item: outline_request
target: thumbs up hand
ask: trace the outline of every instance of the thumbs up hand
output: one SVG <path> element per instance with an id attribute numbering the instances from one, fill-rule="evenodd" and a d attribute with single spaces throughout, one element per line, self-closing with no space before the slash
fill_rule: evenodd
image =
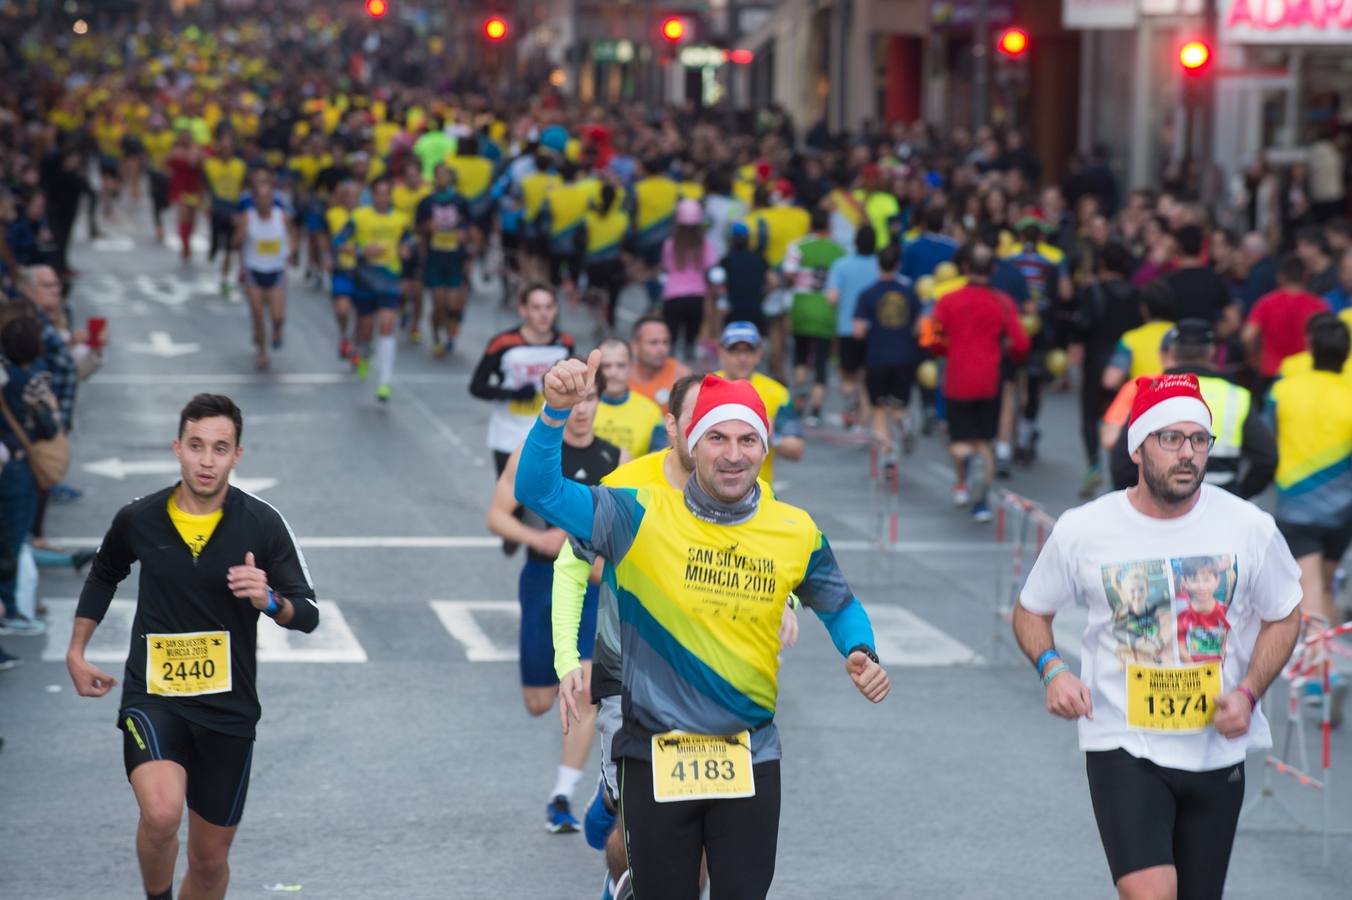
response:
<path id="1" fill-rule="evenodd" d="M 256 567 L 254 553 L 247 551 L 243 565 L 230 567 L 227 573 L 227 585 L 236 597 L 249 600 L 255 608 L 262 610 L 267 609 L 269 605 L 267 576 L 264 571 Z"/>
<path id="2" fill-rule="evenodd" d="M 577 359 L 565 359 L 556 364 L 545 376 L 543 382 L 543 391 L 546 403 L 549 407 L 559 410 L 570 409 L 584 399 L 591 392 L 600 363 L 601 355 L 599 349 L 594 349 L 585 362 Z"/>

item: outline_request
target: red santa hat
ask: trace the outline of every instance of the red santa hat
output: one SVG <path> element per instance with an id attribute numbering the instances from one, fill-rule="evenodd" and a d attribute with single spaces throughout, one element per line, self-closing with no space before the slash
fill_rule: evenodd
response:
<path id="1" fill-rule="evenodd" d="M 1143 376 L 1136 379 L 1137 392 L 1132 405 L 1127 443 L 1129 452 L 1135 452 L 1150 434 L 1175 423 L 1193 422 L 1209 430 L 1212 425 L 1212 414 L 1201 393 L 1197 377 L 1191 373 L 1155 376 Z"/>
<path id="2" fill-rule="evenodd" d="M 763 401 L 749 381 L 730 381 L 710 373 L 703 379 L 686 433 L 690 447 L 694 447 L 702 436 L 711 428 L 728 421 L 741 421 L 753 427 L 767 447 L 769 439 L 769 421 Z"/>

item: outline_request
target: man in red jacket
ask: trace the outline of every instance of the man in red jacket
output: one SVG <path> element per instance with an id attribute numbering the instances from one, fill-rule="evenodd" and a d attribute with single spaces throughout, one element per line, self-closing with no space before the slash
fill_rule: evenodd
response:
<path id="1" fill-rule="evenodd" d="M 947 357 L 944 382 L 950 450 L 957 474 L 953 495 L 955 506 L 966 506 L 970 501 L 972 518 L 979 523 L 993 518 L 985 497 L 995 465 L 993 442 L 997 430 L 1000 406 L 1000 361 L 1007 351 L 1016 363 L 1028 354 L 1030 342 L 1019 321 L 1014 302 L 1007 295 L 988 286 L 994 263 L 991 249 L 979 243 L 959 254 L 968 285 L 941 298 L 934 308 L 933 319 L 940 342 L 938 351 Z M 969 461 L 976 454 L 985 465 L 980 472 L 972 476 L 970 492 L 968 487 Z"/>

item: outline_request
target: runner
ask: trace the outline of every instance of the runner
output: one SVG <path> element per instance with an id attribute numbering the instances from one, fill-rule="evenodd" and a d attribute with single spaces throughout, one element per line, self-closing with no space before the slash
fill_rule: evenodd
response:
<path id="1" fill-rule="evenodd" d="M 634 368 L 630 383 L 632 389 L 656 402 L 665 414 L 667 410 L 671 388 L 678 379 L 690 373 L 689 369 L 671 354 L 671 332 L 665 320 L 659 316 L 650 315 L 639 319 L 634 325 L 631 334 L 631 348 L 633 352 Z"/>
<path id="2" fill-rule="evenodd" d="M 768 485 L 774 486 L 774 460 L 780 458 L 791 461 L 801 460 L 805 451 L 805 442 L 802 431 L 802 424 L 789 391 L 783 384 L 758 371 L 764 353 L 762 336 L 750 322 L 732 322 L 725 327 L 720 338 L 720 368 L 716 375 L 735 381 L 749 380 L 769 414 L 772 427 L 771 442 L 764 455 L 760 477 Z"/>
<path id="3" fill-rule="evenodd" d="M 587 362 L 563 360 L 545 377 L 546 404 L 522 451 L 515 487 L 518 499 L 605 557 L 605 578 L 619 598 L 624 668 L 623 723 L 612 748 L 620 762 L 621 808 L 636 897 L 686 899 L 698 893 L 701 854 L 707 852 L 713 898 L 763 899 L 773 878 L 779 814 L 779 740 L 774 722 L 781 613 L 791 589 L 821 616 L 857 687 L 873 703 L 888 694 L 887 673 L 878 665 L 867 615 L 848 589 L 826 541 L 807 513 L 763 496 L 755 477 L 768 446 L 769 426 L 763 406 L 751 386 L 707 376 L 695 403 L 688 435 L 696 471 L 681 493 L 661 487 L 589 489 L 561 477 L 560 441 L 571 408 L 590 392 L 601 354 L 594 350 Z M 727 605 L 730 590 L 747 612 L 735 625 L 709 618 L 703 610 Z M 702 633 L 699 656 L 676 636 L 689 634 L 698 616 Z"/>
<path id="4" fill-rule="evenodd" d="M 597 792 L 587 810 L 584 827 L 588 844 L 605 853 L 609 879 L 602 900 L 625 897 L 627 863 L 622 833 L 617 827 L 620 783 L 611 750 L 612 741 L 621 724 L 620 624 L 615 594 L 602 583 L 597 608 L 597 632 L 590 677 L 586 676 L 576 653 L 569 650 L 576 643 L 584 611 L 584 597 L 589 578 L 597 578 L 591 565 L 574 554 L 571 543 L 565 544 L 555 564 L 552 615 L 556 672 L 560 679 L 560 719 L 565 735 L 584 716 L 588 702 L 597 704 L 596 725 L 601 742 L 602 769 Z M 666 485 L 682 491 L 694 466 L 685 437 L 702 377 L 688 374 L 677 381 L 671 392 L 671 412 L 663 417 L 667 442 L 674 450 L 657 451 L 620 467 L 602 479 L 603 486 L 636 488 Z M 798 637 L 797 598 L 791 594 L 784 610 L 779 636 L 782 649 L 794 646 Z M 770 487 L 763 482 L 757 482 L 764 496 L 774 497 Z"/>
<path id="5" fill-rule="evenodd" d="M 234 135 L 227 129 L 221 131 L 213 151 L 202 163 L 206 186 L 210 197 L 209 229 L 210 237 L 209 262 L 215 261 L 218 251 L 223 251 L 221 274 L 221 294 L 227 297 L 231 291 L 231 264 L 233 252 L 239 245 L 235 232 L 241 200 L 246 184 L 247 168 L 245 162 L 237 153 Z"/>
<path id="6" fill-rule="evenodd" d="M 519 600 L 521 607 L 519 655 L 523 699 L 529 715 L 539 717 L 552 709 L 560 684 L 554 670 L 555 647 L 551 623 L 554 562 L 568 535 L 518 506 L 513 491 L 521 449 L 510 455 L 498 480 L 488 514 L 488 528 L 508 542 L 526 545 L 527 557 L 519 578 Z M 564 429 L 561 471 L 582 484 L 597 485 L 604 476 L 631 459 L 625 451 L 594 435 L 592 426 L 599 401 L 599 392 L 605 390 L 605 376 L 601 373 L 589 393 L 577 403 Z M 592 743 L 594 710 L 589 703 L 583 707 L 588 719 L 582 726 L 564 734 L 558 772 L 546 808 L 546 826 L 552 833 L 574 833 L 581 827 L 571 810 L 572 795 L 588 761 Z M 583 627 L 574 634 L 575 657 L 581 659 L 585 680 L 589 680 L 593 642 L 596 634 L 597 587 L 587 586 L 582 615 Z"/>
<path id="7" fill-rule="evenodd" d="M 1258 700 L 1289 659 L 1299 631 L 1300 572 L 1272 518 L 1247 502 L 1202 482 L 1212 439 L 1210 414 L 1193 375 L 1142 377 L 1129 428 L 1129 448 L 1140 469 L 1138 487 L 1104 496 L 1062 515 L 1030 573 L 1014 612 L 1014 634 L 1045 684 L 1047 711 L 1078 723 L 1080 749 L 1085 750 L 1091 800 L 1113 880 L 1122 898 L 1221 899 L 1244 792 L 1246 752 L 1271 746 L 1270 732 Z M 1060 658 L 1053 644 L 1053 617 L 1077 602 L 1090 605 L 1079 679 Z M 1220 661 L 1188 666 L 1184 658 L 1200 654 Z"/>
<path id="8" fill-rule="evenodd" d="M 418 203 L 415 221 L 424 245 L 425 281 L 432 294 L 432 339 L 434 356 L 441 357 L 453 350 L 459 331 L 467 299 L 466 271 L 466 253 L 469 235 L 470 216 L 468 205 L 458 190 L 455 172 L 446 163 L 438 163 L 434 170 L 435 190 Z"/>
<path id="9" fill-rule="evenodd" d="M 412 223 L 391 206 L 391 180 L 382 176 L 371 185 L 372 205 L 355 208 L 335 244 L 339 252 L 351 240 L 358 258 L 354 300 L 358 315 L 357 336 L 360 357 L 356 373 L 363 379 L 367 376 L 373 327 L 378 325 L 375 354 L 377 378 L 376 399 L 381 402 L 388 402 L 397 348 L 395 330 L 401 298 L 399 283 L 402 262 L 413 254 Z"/>
<path id="10" fill-rule="evenodd" d="M 1341 373 L 1349 355 L 1349 330 L 1345 323 L 1327 311 L 1311 317 L 1306 332 L 1313 370 L 1281 378 L 1272 388 L 1269 402 L 1278 448 L 1276 522 L 1299 566 L 1303 611 L 1322 619 L 1316 630 L 1338 624 L 1337 596 L 1334 587 L 1335 574 L 1352 540 L 1352 473 L 1348 466 L 1352 445 L 1352 385 Z M 1334 715 L 1340 723 L 1345 689 L 1342 673 L 1335 673 Z"/>
<path id="11" fill-rule="evenodd" d="M 996 464 L 993 443 L 996 436 L 1001 402 L 1000 361 L 1007 353 L 1012 363 L 1019 364 L 1031 346 L 1009 297 L 988 285 L 994 261 L 991 249 L 981 243 L 963 251 L 966 286 L 943 296 L 934 306 L 933 321 L 940 340 L 934 349 L 946 357 L 943 387 L 948 420 L 949 451 L 955 467 L 954 506 L 971 505 L 971 517 L 977 522 L 987 522 L 994 518 L 987 503 L 987 493 Z M 985 469 L 973 474 L 970 464 L 974 457 L 983 462 Z"/>
<path id="12" fill-rule="evenodd" d="M 897 469 L 893 433 L 900 431 L 902 451 L 909 454 L 914 447 L 914 434 L 907 413 L 920 359 L 918 336 L 922 308 L 909 279 L 898 274 L 900 259 L 897 246 L 893 244 L 878 254 L 879 281 L 860 294 L 854 316 L 855 338 L 864 342 L 865 383 L 872 412 L 872 428 L 884 469 Z"/>
<path id="13" fill-rule="evenodd" d="M 246 800 L 260 707 L 257 690 L 256 637 L 260 612 L 287 629 L 313 632 L 320 616 L 306 563 L 285 520 L 271 505 L 229 485 L 229 475 L 242 454 L 242 414 L 227 396 L 198 394 L 183 408 L 174 449 L 183 473 L 180 483 L 129 503 L 117 513 L 95 559 L 78 604 L 66 664 L 79 696 L 104 697 L 117 682 L 85 659 L 86 647 L 135 561 L 141 564 L 135 616 L 117 723 L 123 731 L 124 765 L 140 810 L 136 847 L 147 900 L 171 900 L 184 801 L 188 805 L 188 869 L 181 887 L 181 898 L 224 897 L 228 881 L 228 855 Z"/>
<path id="14" fill-rule="evenodd" d="M 798 408 L 805 413 L 805 424 L 811 427 L 821 427 L 821 407 L 825 399 L 836 328 L 836 311 L 825 292 L 827 277 L 833 263 L 845 256 L 845 250 L 830 237 L 830 213 L 822 207 L 811 211 L 811 233 L 788 245 L 782 269 L 789 283 L 792 296 L 790 312 L 794 345 L 794 389 Z M 809 392 L 804 396 L 811 368 L 815 374 Z"/>
<path id="15" fill-rule="evenodd" d="M 232 228 L 233 243 L 241 252 L 243 276 L 249 303 L 254 343 L 257 349 L 256 365 L 260 370 L 268 368 L 270 362 L 264 317 L 266 311 L 270 316 L 272 331 L 271 348 L 276 351 L 282 347 L 286 307 L 286 266 L 295 263 L 299 245 L 290 213 L 283 200 L 275 194 L 272 172 L 260 168 L 253 174 L 251 195 L 242 203 Z"/>
<path id="16" fill-rule="evenodd" d="M 173 148 L 165 159 L 169 176 L 168 189 L 168 200 L 177 210 L 177 227 L 181 248 L 181 259 L 185 264 L 191 261 L 191 237 L 194 230 L 197 212 L 203 201 L 203 187 L 202 154 L 188 131 L 179 131 Z"/>
<path id="17" fill-rule="evenodd" d="M 358 202 L 359 190 L 357 182 L 345 180 L 338 184 L 333 193 L 334 204 L 325 211 L 325 226 L 330 239 L 326 243 L 325 265 L 330 274 L 331 297 L 338 331 L 338 357 L 357 366 L 360 360 L 349 337 L 349 326 L 355 289 L 357 255 L 350 241 L 341 248 L 336 248 L 336 240 L 347 225 Z"/>
<path id="18" fill-rule="evenodd" d="M 621 292 L 627 282 L 627 278 L 622 251 L 624 239 L 630 228 L 630 219 L 620 203 L 617 188 L 611 183 L 602 184 L 598 197 L 592 202 L 585 215 L 585 248 L 584 265 L 589 288 L 600 295 L 599 302 L 603 304 L 603 320 L 610 329 L 615 328 L 615 314 Z"/>
<path id="19" fill-rule="evenodd" d="M 542 377 L 555 363 L 575 352 L 573 335 L 557 330 L 558 303 L 552 289 L 542 284 L 533 284 L 524 289 L 517 304 L 522 324 L 492 336 L 473 374 L 469 387 L 472 397 L 495 402 L 489 421 L 487 442 L 493 454 L 496 473 L 500 476 L 511 454 L 521 445 L 543 401 L 539 392 Z M 504 548 L 509 554 L 515 550 L 515 544 L 504 542 Z"/>
<path id="20" fill-rule="evenodd" d="M 403 315 L 406 319 L 410 343 L 416 345 L 421 343 L 422 337 L 421 329 L 423 318 L 424 288 L 422 273 L 425 248 L 421 242 L 415 242 L 413 251 L 403 262 L 400 273 L 400 289 L 403 306 Z M 410 223 L 416 223 L 422 200 L 432 192 L 432 187 L 423 180 L 422 169 L 417 159 L 409 158 L 404 164 L 401 178 L 396 180 L 392 188 L 391 196 L 393 208 Z"/>
<path id="21" fill-rule="evenodd" d="M 627 451 L 634 459 L 664 446 L 666 439 L 666 428 L 662 410 L 654 401 L 629 387 L 632 370 L 632 351 L 629 344 L 617 338 L 608 338 L 599 345 L 602 355 L 601 370 L 605 376 L 605 384 L 595 418 L 595 431 L 599 437 Z"/>

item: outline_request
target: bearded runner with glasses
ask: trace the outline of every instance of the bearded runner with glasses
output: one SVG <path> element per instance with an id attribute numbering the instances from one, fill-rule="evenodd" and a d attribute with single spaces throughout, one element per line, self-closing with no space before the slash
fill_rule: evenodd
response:
<path id="1" fill-rule="evenodd" d="M 1244 790 L 1245 753 L 1271 746 L 1271 734 L 1257 701 L 1291 655 L 1299 628 L 1300 572 L 1271 515 L 1226 491 L 1202 482 L 1213 438 L 1211 413 L 1193 373 L 1139 378 L 1128 427 L 1128 449 L 1139 470 L 1138 486 L 1108 494 L 1062 515 L 1033 567 L 1014 611 L 1014 632 L 1045 686 L 1047 711 L 1078 723 L 1080 749 L 1085 750 L 1090 796 L 1111 873 L 1121 898 L 1221 899 Z M 1054 615 L 1078 602 L 1089 607 L 1078 678 L 1053 646 Z"/>

